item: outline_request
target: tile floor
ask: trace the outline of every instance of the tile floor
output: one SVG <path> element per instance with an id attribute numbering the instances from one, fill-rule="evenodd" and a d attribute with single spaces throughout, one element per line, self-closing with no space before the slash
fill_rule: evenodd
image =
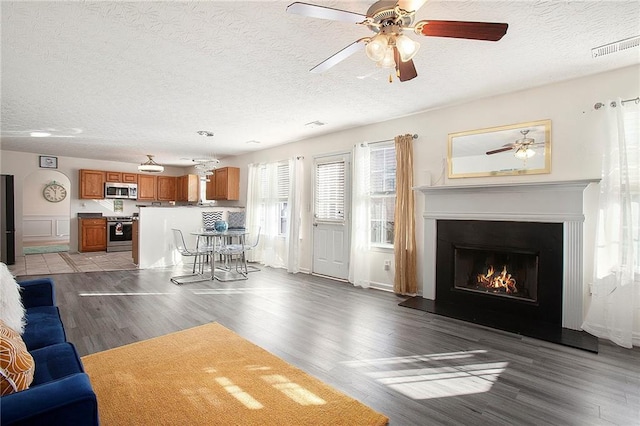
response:
<path id="1" fill-rule="evenodd" d="M 61 273 L 86 272 L 125 270 L 137 269 L 137 265 L 132 262 L 131 251 L 124 252 L 109 252 L 71 253 L 67 252 L 36 254 L 32 254 L 16 257 L 16 263 L 13 265 L 8 265 L 9 270 L 16 276 L 27 275 L 41 275 Z"/>

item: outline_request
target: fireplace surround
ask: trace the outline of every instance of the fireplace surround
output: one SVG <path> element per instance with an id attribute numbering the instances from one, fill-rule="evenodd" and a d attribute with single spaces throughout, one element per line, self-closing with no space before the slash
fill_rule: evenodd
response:
<path id="1" fill-rule="evenodd" d="M 563 241 L 562 224 L 533 222 L 503 221 L 437 220 L 436 276 L 436 299 L 439 304 L 446 304 L 467 311 L 492 312 L 498 315 L 511 315 L 516 321 L 534 326 L 539 323 L 560 326 L 562 321 L 562 279 Z"/>
<path id="2" fill-rule="evenodd" d="M 579 330 L 583 320 L 583 302 L 588 291 L 583 280 L 583 229 L 584 223 L 583 194 L 586 187 L 598 179 L 555 182 L 452 186 L 426 186 L 414 188 L 425 195 L 424 210 L 423 305 L 438 308 L 444 313 L 444 307 L 469 302 L 477 308 L 477 318 L 468 319 L 483 324 L 481 317 L 489 317 L 495 310 L 510 315 L 515 313 L 528 320 L 539 320 L 560 330 Z M 506 291 L 488 292 L 469 284 L 469 279 L 483 280 L 477 275 L 488 276 L 489 270 L 471 272 L 471 278 L 467 277 L 467 289 L 455 275 L 453 265 L 488 263 L 494 259 L 493 274 L 504 274 L 502 278 L 515 272 L 531 280 L 535 270 L 537 283 L 531 284 L 537 294 L 519 295 L 515 298 Z M 504 271 L 504 267 L 510 262 L 517 271 Z M 480 228 L 490 236 L 475 236 Z M 479 256 L 476 251 L 485 251 Z"/>

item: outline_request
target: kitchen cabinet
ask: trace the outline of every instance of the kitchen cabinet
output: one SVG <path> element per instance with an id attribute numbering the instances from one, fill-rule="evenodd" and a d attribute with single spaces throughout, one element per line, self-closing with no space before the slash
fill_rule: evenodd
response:
<path id="1" fill-rule="evenodd" d="M 157 197 L 156 194 L 156 188 L 157 176 L 138 174 L 138 200 L 155 201 Z"/>
<path id="2" fill-rule="evenodd" d="M 137 184 L 137 174 L 133 173 L 118 172 L 114 172 L 106 171 L 106 182 L 130 183 Z"/>
<path id="3" fill-rule="evenodd" d="M 196 202 L 199 200 L 199 176 L 191 174 L 177 177 L 176 182 L 176 191 L 177 201 Z"/>
<path id="4" fill-rule="evenodd" d="M 122 182 L 125 183 L 130 183 L 137 184 L 138 180 L 138 175 L 135 173 L 122 173 Z"/>
<path id="5" fill-rule="evenodd" d="M 78 221 L 79 227 L 78 234 L 79 238 L 78 245 L 78 251 L 81 252 L 106 251 L 107 239 L 106 218 L 79 218 Z"/>
<path id="6" fill-rule="evenodd" d="M 106 175 L 106 172 L 102 171 L 82 169 L 79 172 L 80 191 L 79 198 L 82 199 L 104 199 L 104 187 Z"/>
<path id="7" fill-rule="evenodd" d="M 158 201 L 176 201 L 176 177 L 172 176 L 157 176 L 157 191 L 156 195 Z"/>
<path id="8" fill-rule="evenodd" d="M 236 167 L 224 167 L 213 171 L 213 174 L 210 178 L 210 182 L 207 183 L 206 192 L 207 199 L 212 200 L 239 200 L 239 181 L 240 169 Z"/>

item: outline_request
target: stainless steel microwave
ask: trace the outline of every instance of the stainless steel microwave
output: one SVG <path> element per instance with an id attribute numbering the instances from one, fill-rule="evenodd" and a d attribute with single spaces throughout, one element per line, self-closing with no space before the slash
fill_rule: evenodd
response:
<path id="1" fill-rule="evenodd" d="M 137 184 L 117 183 L 111 183 L 107 182 L 105 185 L 105 198 L 133 199 L 137 199 Z"/>

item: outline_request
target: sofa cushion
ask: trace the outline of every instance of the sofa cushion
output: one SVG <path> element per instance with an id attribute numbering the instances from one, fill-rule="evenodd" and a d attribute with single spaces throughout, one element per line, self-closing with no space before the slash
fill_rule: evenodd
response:
<path id="1" fill-rule="evenodd" d="M 4 396 L 12 393 L 28 389 L 34 378 L 34 360 L 28 351 L 22 339 L 18 333 L 9 327 L 0 319 L 0 395 Z"/>
<path id="2" fill-rule="evenodd" d="M 65 342 L 66 337 L 62 322 L 60 317 L 58 308 L 54 306 L 41 306 L 27 309 L 27 325 L 24 333 L 22 337 L 29 351 L 53 344 Z"/>
<path id="3" fill-rule="evenodd" d="M 21 290 L 22 303 L 26 309 L 42 306 L 55 306 L 56 304 L 53 279 L 46 277 L 43 278 L 36 278 L 20 281 L 19 283 Z"/>
<path id="4" fill-rule="evenodd" d="M 0 318 L 6 325 L 20 334 L 24 332 L 25 318 L 25 310 L 20 293 L 20 287 L 6 265 L 0 262 Z"/>
<path id="5" fill-rule="evenodd" d="M 70 375 L 84 372 L 81 361 L 73 345 L 68 342 L 51 345 L 30 352 L 35 362 L 36 368 L 34 377 L 32 387 L 45 383 L 60 379 Z"/>

